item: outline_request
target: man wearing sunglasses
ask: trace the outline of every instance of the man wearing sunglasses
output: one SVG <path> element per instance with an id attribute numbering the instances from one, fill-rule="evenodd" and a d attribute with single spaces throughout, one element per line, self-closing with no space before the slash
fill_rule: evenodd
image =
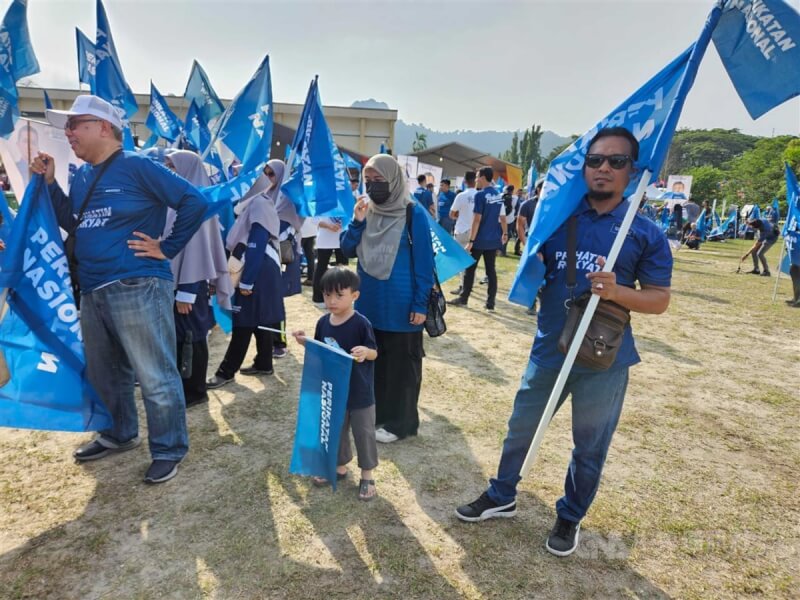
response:
<path id="1" fill-rule="evenodd" d="M 664 312 L 669 304 L 672 258 L 666 238 L 657 225 L 641 215 L 636 215 L 612 272 L 600 273 L 628 208 L 624 193 L 635 171 L 634 164 L 638 157 L 638 141 L 627 129 L 616 127 L 600 130 L 590 142 L 583 169 L 587 192 L 573 215 L 576 219 L 576 283 L 572 290 L 567 285 L 567 221 L 543 245 L 540 256 L 546 268 L 536 335 L 527 368 L 516 396 L 496 477 L 490 480 L 488 489 L 477 500 L 456 509 L 456 516 L 463 521 L 476 522 L 496 517 L 513 517 L 516 513 L 516 494 L 523 463 L 564 359 L 558 348 L 558 339 L 565 325 L 568 301 L 588 291 L 635 312 L 657 314 Z M 574 447 L 565 479 L 565 493 L 556 503 L 557 519 L 546 541 L 546 549 L 556 556 L 567 556 L 577 549 L 580 525 L 596 494 L 610 443 L 622 409 L 630 367 L 639 362 L 631 330 L 628 324 L 614 364 L 605 371 L 575 365 L 570 373 L 558 406 L 571 394 L 572 400 L 572 430 Z"/>
<path id="2" fill-rule="evenodd" d="M 87 162 L 77 170 L 67 196 L 54 179 L 55 163 L 52 157 L 40 152 L 31 165 L 32 171 L 45 177 L 60 226 L 74 236 L 81 295 L 81 330 L 84 341 L 88 378 L 113 417 L 113 426 L 76 450 L 73 456 L 82 463 L 136 448 L 140 443 L 133 379 L 139 380 L 147 416 L 150 451 L 153 461 L 145 476 L 145 483 L 161 483 L 177 475 L 177 465 L 189 449 L 183 389 L 176 362 L 176 342 L 173 318 L 174 287 L 169 260 L 177 254 L 201 225 L 207 204 L 202 194 L 187 181 L 143 155 L 121 150 L 123 120 L 115 107 L 97 96 L 78 96 L 69 111 L 46 110 L 48 122 L 63 129 L 76 156 Z M 169 206 L 178 211 L 170 236 L 160 240 Z"/>

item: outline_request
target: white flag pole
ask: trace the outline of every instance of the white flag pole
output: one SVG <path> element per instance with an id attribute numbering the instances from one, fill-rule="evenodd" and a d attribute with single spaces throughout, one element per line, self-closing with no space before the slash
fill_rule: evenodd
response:
<path id="1" fill-rule="evenodd" d="M 600 299 L 598 295 L 592 294 L 569 348 L 564 361 L 538 425 L 520 473 L 521 478 L 525 478 L 532 467 L 543 438 L 546 429 L 549 424 L 573 366 L 581 343 L 588 329 L 589 324 Z M 652 174 L 649 170 L 645 170 L 633 196 L 628 199 L 629 206 L 602 270 L 606 272 L 612 271 L 633 220 L 638 210 L 639 203 L 649 183 Z"/>
<path id="2" fill-rule="evenodd" d="M 772 302 L 774 303 L 776 299 L 779 282 L 781 274 L 781 267 L 783 259 L 786 243 L 785 237 L 784 239 L 781 248 L 777 269 L 777 274 L 773 291 L 772 298 Z"/>

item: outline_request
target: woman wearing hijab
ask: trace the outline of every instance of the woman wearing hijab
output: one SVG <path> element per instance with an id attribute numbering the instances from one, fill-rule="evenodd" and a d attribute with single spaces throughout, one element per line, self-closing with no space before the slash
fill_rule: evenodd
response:
<path id="1" fill-rule="evenodd" d="M 216 389 L 232 381 L 244 361 L 252 335 L 256 338 L 257 352 L 253 365 L 240 371 L 246 375 L 268 375 L 273 373 L 272 363 L 273 341 L 271 332 L 260 330 L 259 326 L 273 327 L 285 319 L 279 240 L 280 230 L 279 219 L 275 204 L 280 186 L 283 165 L 282 161 L 268 161 L 263 174 L 270 182 L 267 186 L 258 186 L 265 191 L 251 195 L 238 204 L 235 210 L 238 216 L 227 237 L 227 247 L 236 258 L 243 259 L 244 265 L 240 281 L 232 302 L 233 326 L 230 342 L 224 358 L 215 374 L 207 383 L 209 389 Z"/>
<path id="2" fill-rule="evenodd" d="M 358 272 L 361 278 L 360 296 L 356 302 L 356 309 L 371 321 L 375 332 L 378 354 L 375 366 L 376 440 L 386 444 L 417 434 L 419 425 L 417 406 L 421 386 L 423 349 L 422 332 L 429 296 L 434 283 L 433 274 L 434 265 L 429 226 L 424 209 L 412 201 L 407 191 L 403 171 L 393 156 L 378 154 L 367 161 L 364 171 L 368 200 L 361 198 L 355 206 L 353 220 L 341 236 L 341 249 L 346 257 L 358 257 Z"/>
<path id="3" fill-rule="evenodd" d="M 216 216 L 205 221 L 183 249 L 170 262 L 176 288 L 174 312 L 177 342 L 177 360 L 182 379 L 187 407 L 207 401 L 206 373 L 208 364 L 207 334 L 215 323 L 210 304 L 210 288 L 214 289 L 220 306 L 230 309 L 233 289 L 228 270 L 219 221 Z M 204 187 L 211 184 L 200 157 L 192 152 L 181 150 L 172 152 L 162 158 L 165 165 L 197 187 Z M 175 210 L 169 209 L 165 227 L 165 236 L 171 231 L 175 218 Z"/>

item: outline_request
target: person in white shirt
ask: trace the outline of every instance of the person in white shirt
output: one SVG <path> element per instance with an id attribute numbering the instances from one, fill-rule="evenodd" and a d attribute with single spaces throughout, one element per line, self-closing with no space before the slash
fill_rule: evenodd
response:
<path id="1" fill-rule="evenodd" d="M 305 286 L 313 286 L 315 266 L 315 246 L 317 231 L 317 218 L 307 218 L 303 223 L 300 234 L 301 236 L 301 245 L 306 261 L 307 266 L 305 279 L 301 284 Z"/>
<path id="2" fill-rule="evenodd" d="M 347 265 L 348 261 L 340 249 L 339 237 L 343 227 L 343 219 L 337 218 L 319 217 L 316 245 L 317 262 L 314 272 L 312 301 L 320 307 L 324 307 L 324 301 L 321 280 L 328 268 L 331 256 L 335 254 L 335 265 Z"/>
<path id="3" fill-rule="evenodd" d="M 472 171 L 467 171 L 464 178 L 466 189 L 455 196 L 449 217 L 455 221 L 454 232 L 454 237 L 459 244 L 466 249 L 467 245 L 469 244 L 473 218 L 474 197 L 478 190 L 476 188 L 476 172 Z M 462 274 L 462 280 L 458 288 L 452 291 L 451 294 L 460 294 L 463 288 L 463 272 Z"/>

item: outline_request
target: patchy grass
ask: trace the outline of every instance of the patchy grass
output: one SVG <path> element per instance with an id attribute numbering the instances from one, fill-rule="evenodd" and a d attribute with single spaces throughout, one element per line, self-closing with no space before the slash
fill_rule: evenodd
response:
<path id="1" fill-rule="evenodd" d="M 452 517 L 454 507 L 477 496 L 495 469 L 513 397 L 529 351 L 536 320 L 503 300 L 517 263 L 515 258 L 500 258 L 500 298 L 495 315 L 482 311 L 484 287 L 478 286 L 470 308 L 448 310 L 448 335 L 427 342 L 419 438 L 379 448 L 381 463 L 376 472 L 379 498 L 368 504 L 356 500 L 357 468 L 335 494 L 288 473 L 303 350 L 292 344 L 288 358 L 276 362 L 275 377 L 244 377 L 212 394 L 210 405 L 188 411 L 192 448 L 176 480 L 151 488 L 140 482 L 149 460 L 146 448 L 87 465 L 74 465 L 69 453 L 89 435 L 2 430 L 0 437 L 0 598 L 524 598 L 795 597 L 800 586 L 800 444 L 797 433 L 800 409 L 796 384 L 800 357 L 800 312 L 783 306 L 790 282 L 781 281 L 778 302 L 770 302 L 775 280 L 733 273 L 748 243 L 729 242 L 677 253 L 671 310 L 659 317 L 634 315 L 634 326 L 643 363 L 633 369 L 625 407 L 597 499 L 583 524 L 581 550 L 568 559 L 555 559 L 542 548 L 562 486 L 571 444 L 569 409 L 553 419 L 531 477 L 522 482 L 517 518 L 468 526 Z M 288 299 L 289 326 L 310 329 L 319 315 L 306 295 Z M 217 367 L 227 341 L 216 331 L 211 340 L 211 369 Z"/>

